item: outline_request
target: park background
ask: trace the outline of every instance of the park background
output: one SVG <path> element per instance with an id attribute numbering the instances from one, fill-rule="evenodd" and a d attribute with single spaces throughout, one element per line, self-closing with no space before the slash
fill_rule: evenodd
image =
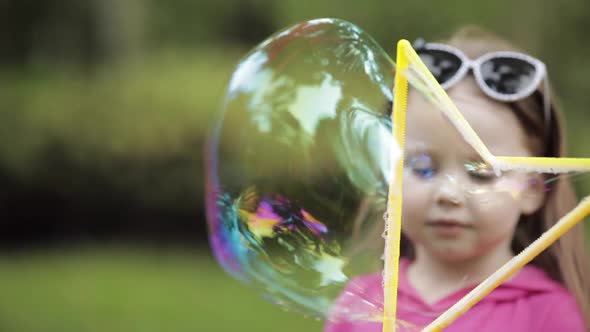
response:
<path id="1" fill-rule="evenodd" d="M 570 156 L 590 156 L 589 112 L 590 44 L 590 2 L 581 0 L 555 1 L 512 0 L 480 1 L 378 1 L 222 0 L 1 0 L 0 5 L 0 332 L 68 331 L 320 331 L 322 323 L 279 309 L 224 273 L 214 260 L 207 242 L 204 202 L 203 146 L 233 69 L 247 51 L 276 31 L 311 18 L 334 17 L 351 21 L 369 33 L 392 55 L 398 38 L 441 39 L 463 24 L 478 24 L 511 40 L 545 61 L 568 120 Z"/>

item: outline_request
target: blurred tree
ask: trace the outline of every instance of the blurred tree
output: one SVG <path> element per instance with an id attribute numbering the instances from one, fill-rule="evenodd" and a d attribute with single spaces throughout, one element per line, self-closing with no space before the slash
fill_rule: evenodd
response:
<path id="1" fill-rule="evenodd" d="M 138 48 L 142 31 L 142 2 L 138 0 L 119 1 L 115 0 L 48 0 L 44 1 L 24 0 L 0 0 L 0 64 L 24 66 L 34 63 L 63 64 L 77 64 L 88 66 L 121 59 Z"/>
<path id="2" fill-rule="evenodd" d="M 264 3 L 263 1 L 249 0 L 241 0 L 237 5 L 230 8 L 226 18 L 226 24 L 222 32 L 222 40 L 240 43 L 251 46 L 259 43 L 270 35 L 274 33 L 278 26 L 274 22 L 274 6 L 272 2 Z"/>

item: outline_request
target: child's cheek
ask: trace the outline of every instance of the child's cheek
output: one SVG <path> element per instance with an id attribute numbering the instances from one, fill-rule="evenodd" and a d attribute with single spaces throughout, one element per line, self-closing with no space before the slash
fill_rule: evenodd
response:
<path id="1" fill-rule="evenodd" d="M 403 198 L 402 205 L 402 228 L 405 233 L 412 233 L 419 228 L 425 217 L 424 215 L 427 210 L 428 200 L 428 191 L 424 184 L 411 178 L 404 178 Z"/>
<path id="2" fill-rule="evenodd" d="M 518 203 L 520 199 L 522 191 L 522 187 L 518 179 L 510 178 L 500 178 L 496 183 L 485 190 L 481 190 L 472 196 L 479 216 L 489 220 L 491 215 L 495 219 L 513 219 L 519 217 Z"/>
<path id="3" fill-rule="evenodd" d="M 515 201 L 519 201 L 521 199 L 521 195 L 526 188 L 526 176 L 523 174 L 517 174 L 512 176 L 500 178 L 493 187 L 494 187 L 494 191 L 499 193 L 501 192 L 510 195 Z"/>
<path id="4" fill-rule="evenodd" d="M 407 176 L 409 177 L 404 177 L 404 183 L 402 195 L 403 199 L 402 203 L 402 207 L 403 211 L 407 211 L 408 213 L 413 214 L 418 210 L 426 208 L 427 204 L 428 190 L 427 185 L 417 180 L 411 176 Z"/>

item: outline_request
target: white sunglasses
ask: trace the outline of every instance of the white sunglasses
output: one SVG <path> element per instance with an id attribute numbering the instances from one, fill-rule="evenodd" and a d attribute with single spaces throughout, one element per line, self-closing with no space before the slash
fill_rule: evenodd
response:
<path id="1" fill-rule="evenodd" d="M 543 80 L 545 84 L 544 103 L 545 121 L 548 126 L 550 118 L 550 108 L 548 82 L 545 64 L 539 60 L 526 54 L 509 51 L 502 51 L 487 53 L 474 60 L 469 59 L 461 50 L 448 45 L 436 43 L 427 43 L 420 39 L 415 42 L 413 47 L 427 67 L 443 88 L 448 89 L 462 79 L 471 70 L 480 89 L 490 98 L 505 102 L 512 102 L 526 98 L 538 89 Z"/>

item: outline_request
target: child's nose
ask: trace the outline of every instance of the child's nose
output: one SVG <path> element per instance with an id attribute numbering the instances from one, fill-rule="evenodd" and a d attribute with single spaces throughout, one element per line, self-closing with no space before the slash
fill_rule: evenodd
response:
<path id="1" fill-rule="evenodd" d="M 437 204 L 448 206 L 462 206 L 465 202 L 465 194 L 460 180 L 455 176 L 447 174 L 439 178 L 436 189 L 435 196 L 435 200 Z"/>

